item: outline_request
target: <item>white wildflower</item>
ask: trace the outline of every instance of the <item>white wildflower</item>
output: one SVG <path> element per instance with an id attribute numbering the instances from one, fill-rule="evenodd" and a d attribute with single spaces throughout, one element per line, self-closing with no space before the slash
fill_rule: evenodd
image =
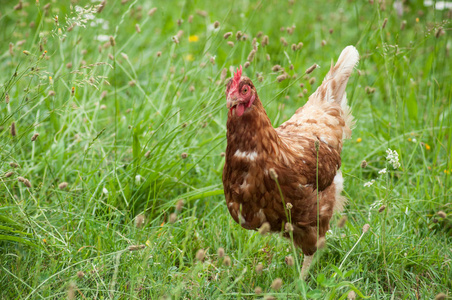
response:
<path id="1" fill-rule="evenodd" d="M 110 40 L 110 36 L 108 35 L 98 35 L 97 38 L 98 41 L 101 42 L 105 42 Z"/>
<path id="2" fill-rule="evenodd" d="M 135 180 L 137 183 L 140 183 L 142 178 L 142 176 L 140 175 L 136 175 Z"/>
<path id="3" fill-rule="evenodd" d="M 108 194 L 110 192 L 104 187 L 102 191 L 103 191 L 104 194 Z"/>
<path id="4" fill-rule="evenodd" d="M 364 187 L 368 187 L 372 186 L 375 182 L 375 181 L 373 178 L 371 181 L 364 183 Z"/>
<path id="5" fill-rule="evenodd" d="M 388 150 L 386 150 L 387 155 L 386 160 L 392 165 L 394 169 L 398 169 L 400 167 L 399 158 L 398 154 L 396 150 L 392 150 L 388 148 Z"/>
<path id="6" fill-rule="evenodd" d="M 381 169 L 378 173 L 379 174 L 386 174 L 387 172 L 387 168 L 383 168 L 385 169 Z"/>

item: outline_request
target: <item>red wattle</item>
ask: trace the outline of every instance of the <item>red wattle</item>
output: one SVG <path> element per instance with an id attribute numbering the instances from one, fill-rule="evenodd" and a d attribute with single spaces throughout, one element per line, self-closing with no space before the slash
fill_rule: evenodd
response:
<path id="1" fill-rule="evenodd" d="M 241 103 L 237 105 L 236 108 L 236 112 L 237 116 L 242 116 L 244 112 L 245 108 L 244 104 Z"/>

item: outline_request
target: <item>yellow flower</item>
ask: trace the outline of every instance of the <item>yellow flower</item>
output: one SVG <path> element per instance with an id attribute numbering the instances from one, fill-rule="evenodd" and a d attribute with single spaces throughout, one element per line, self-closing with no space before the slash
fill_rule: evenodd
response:
<path id="1" fill-rule="evenodd" d="M 430 145 L 426 144 L 425 145 L 426 150 L 430 150 L 431 149 Z"/>
<path id="2" fill-rule="evenodd" d="M 196 35 L 190 35 L 188 39 L 189 42 L 197 42 L 199 41 L 199 37 Z"/>
<path id="3" fill-rule="evenodd" d="M 46 239 L 44 237 L 43 242 L 46 243 L 47 243 Z"/>
<path id="4" fill-rule="evenodd" d="M 410 138 L 408 138 L 408 141 L 411 142 L 413 140 Z"/>
<path id="5" fill-rule="evenodd" d="M 192 54 L 188 54 L 184 57 L 186 61 L 194 61 L 194 56 Z"/>
<path id="6" fill-rule="evenodd" d="M 357 138 L 356 141 L 358 143 L 362 142 L 362 138 Z"/>
<path id="7" fill-rule="evenodd" d="M 416 18 L 416 22 L 419 22 L 419 18 Z"/>
<path id="8" fill-rule="evenodd" d="M 151 243 L 148 239 L 145 244 L 149 247 L 151 246 Z"/>

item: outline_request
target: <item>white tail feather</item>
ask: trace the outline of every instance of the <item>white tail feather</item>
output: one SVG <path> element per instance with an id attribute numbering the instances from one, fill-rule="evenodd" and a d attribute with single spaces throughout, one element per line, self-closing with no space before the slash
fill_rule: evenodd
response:
<path id="1" fill-rule="evenodd" d="M 327 94 L 331 96 L 332 100 L 341 103 L 347 97 L 344 97 L 345 93 L 345 89 L 349 78 L 354 68 L 359 60 L 359 54 L 357 50 L 354 46 L 347 46 L 342 52 L 339 57 L 335 66 L 331 68 L 329 72 L 326 76 L 322 84 L 319 88 L 325 88 L 328 90 Z"/>

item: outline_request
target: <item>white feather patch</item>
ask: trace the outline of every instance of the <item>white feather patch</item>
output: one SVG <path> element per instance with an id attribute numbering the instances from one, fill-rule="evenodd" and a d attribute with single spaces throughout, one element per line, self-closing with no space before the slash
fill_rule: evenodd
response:
<path id="1" fill-rule="evenodd" d="M 255 151 L 247 152 L 243 152 L 239 150 L 237 150 L 234 155 L 235 157 L 249 160 L 250 161 L 255 161 L 258 155 L 259 154 Z"/>

